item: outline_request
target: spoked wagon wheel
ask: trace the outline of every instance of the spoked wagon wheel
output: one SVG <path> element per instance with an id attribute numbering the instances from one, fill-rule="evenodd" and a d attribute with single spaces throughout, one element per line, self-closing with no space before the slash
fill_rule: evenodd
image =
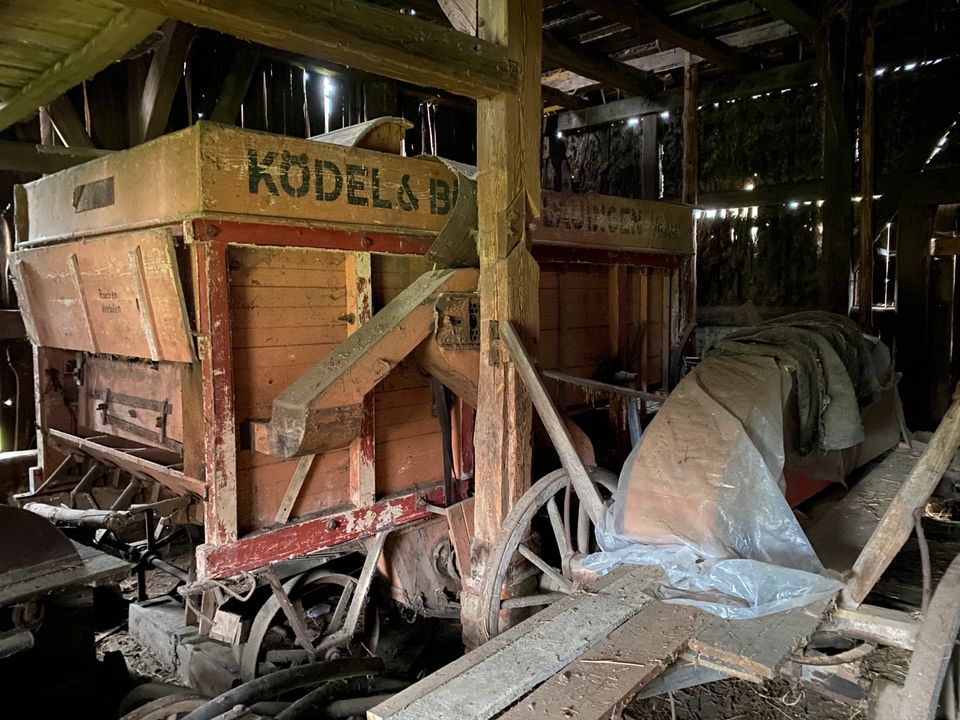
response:
<path id="1" fill-rule="evenodd" d="M 937 586 L 922 623 L 904 685 L 899 694 L 899 701 L 889 714 L 878 714 L 878 720 L 909 718 L 916 720 L 954 719 L 960 717 L 960 658 L 957 644 L 960 633 L 960 556 L 954 559 Z"/>
<path id="2" fill-rule="evenodd" d="M 323 639 L 343 626 L 357 580 L 351 576 L 322 569 L 316 569 L 288 579 L 283 585 L 284 590 L 294 604 L 302 608 L 306 625 L 314 648 L 318 647 Z M 275 595 L 271 595 L 262 606 L 251 625 L 241 658 L 241 676 L 245 683 L 262 674 L 261 665 L 267 662 L 274 669 L 306 661 L 309 657 L 305 648 L 299 644 L 296 634 L 289 626 L 285 615 Z"/>
<path id="3" fill-rule="evenodd" d="M 480 592 L 481 609 L 488 637 L 493 638 L 501 632 L 503 611 L 531 608 L 535 611 L 572 592 L 574 582 L 572 570 L 576 559 L 595 550 L 593 524 L 576 495 L 576 491 L 565 470 L 559 469 L 544 476 L 524 494 L 506 517 L 497 540 L 488 557 Z M 616 487 L 617 478 L 604 468 L 588 468 L 589 475 L 603 496 L 610 496 Z M 519 568 L 524 568 L 523 578 L 509 578 L 516 594 L 506 599 L 501 599 L 501 590 L 511 573 Z"/>

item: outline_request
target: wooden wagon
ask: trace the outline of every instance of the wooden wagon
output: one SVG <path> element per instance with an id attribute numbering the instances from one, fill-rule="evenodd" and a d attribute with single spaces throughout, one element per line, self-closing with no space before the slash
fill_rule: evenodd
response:
<path id="1" fill-rule="evenodd" d="M 359 548 L 367 557 L 360 573 L 341 580 L 344 609 L 324 648 L 348 641 L 378 564 L 397 599 L 427 614 L 456 614 L 457 562 L 469 557 L 474 412 L 479 360 L 475 191 L 469 170 L 429 157 L 400 157 L 404 122 L 387 118 L 306 141 L 206 123 L 41 179 L 18 189 L 13 275 L 35 354 L 40 463 L 21 502 L 64 523 L 100 524 L 97 542 L 108 543 L 130 507 L 147 513 L 149 538 L 134 557 L 164 567 L 157 546 L 185 522 L 204 524 L 188 589 L 245 595 L 247 586 L 271 586 L 279 604 L 316 565 Z M 569 416 L 590 407 L 588 384 L 599 369 L 624 372 L 643 391 L 665 388 L 671 354 L 692 311 L 688 268 L 693 240 L 690 209 L 670 204 L 545 193 L 542 217 L 534 233 L 533 252 L 539 263 L 539 347 L 541 364 L 560 378 L 550 391 Z M 590 444 L 568 419 L 585 453 Z M 217 607 L 208 603 L 202 611 L 212 623 Z"/>

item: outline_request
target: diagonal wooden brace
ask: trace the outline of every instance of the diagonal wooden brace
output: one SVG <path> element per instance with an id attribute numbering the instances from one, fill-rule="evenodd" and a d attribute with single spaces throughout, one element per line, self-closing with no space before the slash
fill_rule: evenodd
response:
<path id="1" fill-rule="evenodd" d="M 253 424 L 253 446 L 256 451 L 280 457 L 292 457 L 329 451 L 346 446 L 360 431 L 363 398 L 400 362 L 431 334 L 434 324 L 436 299 L 443 292 L 472 292 L 477 286 L 478 272 L 472 269 L 443 269 L 425 273 L 273 400 L 271 420 Z"/>

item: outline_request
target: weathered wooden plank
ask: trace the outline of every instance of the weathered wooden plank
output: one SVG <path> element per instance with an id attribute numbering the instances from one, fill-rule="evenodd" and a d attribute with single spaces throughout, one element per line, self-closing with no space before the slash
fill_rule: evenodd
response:
<path id="1" fill-rule="evenodd" d="M 58 134 L 68 147 L 76 147 L 93 148 L 94 145 L 75 107 L 67 95 L 62 95 L 48 104 L 47 110 Z"/>
<path id="2" fill-rule="evenodd" d="M 922 508 L 936 487 L 960 446 L 960 385 L 954 392 L 952 404 L 916 464 L 890 504 L 853 566 L 853 578 L 849 580 L 842 593 L 843 604 L 848 606 L 861 604 L 908 538 L 915 524 L 914 513 L 917 509 Z"/>
<path id="3" fill-rule="evenodd" d="M 766 9 L 773 15 L 787 22 L 808 38 L 813 36 L 821 24 L 819 20 L 802 6 L 792 0 L 759 0 L 759 4 Z"/>
<path id="4" fill-rule="evenodd" d="M 728 620 L 718 617 L 713 618 L 690 640 L 689 648 L 696 653 L 698 663 L 736 677 L 755 682 L 775 678 L 780 668 L 790 654 L 800 647 L 819 625 L 824 614 L 832 604 L 832 598 L 813 602 L 803 607 L 750 620 Z"/>
<path id="5" fill-rule="evenodd" d="M 124 8 L 119 10 L 109 22 L 86 42 L 49 67 L 16 93 L 0 104 L 0 131 L 28 116 L 81 81 L 88 78 L 119 58 L 140 42 L 160 24 L 163 15 Z"/>
<path id="6" fill-rule="evenodd" d="M 579 720 L 603 720 L 617 715 L 641 688 L 659 675 L 685 648 L 689 639 L 707 622 L 710 616 L 692 607 L 655 602 L 643 608 L 629 620 L 519 702 L 514 708 L 500 716 L 502 720 L 530 720 L 575 717 Z"/>
<path id="7" fill-rule="evenodd" d="M 561 246 L 592 247 L 620 250 L 657 251 L 676 253 L 693 253 L 693 225 L 691 208 L 676 204 L 619 198 L 594 193 L 578 194 L 543 191 L 540 223 L 533 233 L 533 244 L 549 244 Z"/>
<path id="8" fill-rule="evenodd" d="M 269 46 L 339 63 L 395 79 L 475 97 L 480 97 L 516 87 L 516 71 L 508 62 L 506 52 L 492 43 L 357 0 L 319 0 L 306 5 L 295 0 L 246 0 L 240 3 L 229 0 L 124 0 L 125 4 L 162 14 Z"/>
<path id="9" fill-rule="evenodd" d="M 806 532 L 824 567 L 843 573 L 848 572 L 867 543 L 900 487 L 919 457 L 918 453 L 901 446 L 896 449 L 864 477 L 835 505 Z"/>
<path id="10" fill-rule="evenodd" d="M 662 86 L 653 75 L 620 62 L 604 54 L 558 40 L 547 34 L 543 36 L 543 57 L 547 62 L 596 81 L 606 86 L 616 88 L 628 93 L 648 97 L 653 96 Z"/>
<path id="11" fill-rule="evenodd" d="M 376 497 L 376 472 L 375 465 L 376 445 L 374 395 L 372 390 L 365 394 L 361 402 L 360 434 L 350 443 L 350 494 L 355 507 L 371 505 Z M 345 283 L 347 290 L 348 333 L 356 332 L 361 326 L 372 318 L 372 286 L 371 257 L 369 253 L 354 253 L 346 255 L 344 265 Z"/>
<path id="12" fill-rule="evenodd" d="M 278 508 L 274 519 L 277 524 L 282 524 L 286 522 L 298 498 L 307 475 L 308 474 L 316 456 L 314 455 L 306 455 L 300 458 L 292 475 L 290 481 Z"/>
<path id="13" fill-rule="evenodd" d="M 633 567 L 617 574 L 596 592 L 568 596 L 369 711 L 369 720 L 488 720 L 552 675 L 631 617 L 652 600 L 651 593 L 659 573 L 644 567 Z"/>

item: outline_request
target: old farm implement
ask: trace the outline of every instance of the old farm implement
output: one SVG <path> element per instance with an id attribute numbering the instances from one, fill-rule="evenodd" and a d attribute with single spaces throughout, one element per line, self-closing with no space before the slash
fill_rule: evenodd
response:
<path id="1" fill-rule="evenodd" d="M 184 679 L 211 693 L 263 673 L 348 652 L 358 637 L 377 625 L 367 600 L 374 587 L 421 616 L 458 617 L 460 588 L 468 577 L 472 528 L 473 429 L 480 359 L 475 184 L 469 169 L 428 157 L 400 157 L 404 121 L 382 119 L 306 141 L 206 123 L 41 179 L 18 190 L 14 279 L 35 353 L 39 461 L 20 503 L 138 565 L 174 574 L 184 606 L 150 601 L 131 610 L 131 628 L 145 640 L 163 635 L 161 655 Z M 677 205 L 547 192 L 533 244 L 539 288 L 540 364 L 554 374 L 550 391 L 585 460 L 602 453 L 620 462 L 630 445 L 626 417 L 640 418 L 647 403 L 660 403 L 689 306 L 690 211 Z M 190 563 L 173 564 L 165 550 L 184 528 L 203 525 L 203 537 Z M 218 652 L 224 642 L 238 654 Z"/>

